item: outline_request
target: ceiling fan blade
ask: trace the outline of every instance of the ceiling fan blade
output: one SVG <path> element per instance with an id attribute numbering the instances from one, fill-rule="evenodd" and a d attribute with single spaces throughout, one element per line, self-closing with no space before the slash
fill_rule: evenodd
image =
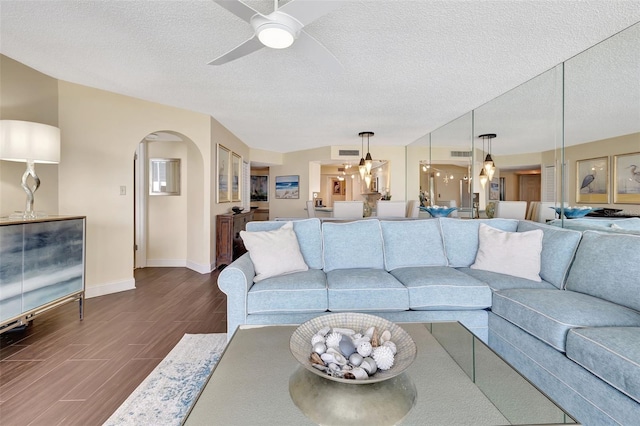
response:
<path id="1" fill-rule="evenodd" d="M 310 23 L 347 3 L 346 1 L 334 0 L 330 1 L 312 0 L 292 0 L 277 9 L 293 17 L 297 20 L 304 26 Z"/>
<path id="2" fill-rule="evenodd" d="M 226 53 L 208 63 L 210 65 L 221 65 L 232 61 L 239 58 L 247 55 L 264 47 L 264 45 L 260 42 L 256 36 L 254 36 L 248 40 Z"/>
<path id="3" fill-rule="evenodd" d="M 249 23 L 252 17 L 260 13 L 239 0 L 213 0 L 213 1 L 240 18 Z"/>
<path id="4" fill-rule="evenodd" d="M 317 40 L 302 29 L 296 41 L 291 48 L 306 55 L 318 65 L 333 73 L 338 73 L 343 71 L 343 66 L 335 56 L 323 45 Z"/>

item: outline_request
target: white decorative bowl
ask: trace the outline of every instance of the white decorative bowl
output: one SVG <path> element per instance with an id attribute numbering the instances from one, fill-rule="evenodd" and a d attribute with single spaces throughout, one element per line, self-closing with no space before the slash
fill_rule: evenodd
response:
<path id="1" fill-rule="evenodd" d="M 399 375 L 411 365 L 416 357 L 417 349 L 414 341 L 406 331 L 394 323 L 378 316 L 360 313 L 336 313 L 319 316 L 302 324 L 295 330 L 290 339 L 290 351 L 299 363 L 308 370 L 326 379 L 343 383 L 356 384 L 369 384 L 383 381 Z M 397 352 L 394 359 L 394 364 L 389 370 L 379 370 L 373 375 L 367 379 L 357 380 L 333 377 L 313 367 L 310 360 L 312 349 L 311 338 L 321 329 L 326 326 L 333 327 L 347 328 L 359 331 L 374 327 L 381 333 L 386 330 L 391 331 L 391 340 L 396 344 Z"/>

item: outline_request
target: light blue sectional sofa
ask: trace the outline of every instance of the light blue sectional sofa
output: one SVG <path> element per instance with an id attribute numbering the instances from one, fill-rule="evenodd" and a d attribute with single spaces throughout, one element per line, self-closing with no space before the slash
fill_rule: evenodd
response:
<path id="1" fill-rule="evenodd" d="M 340 223 L 309 219 L 294 221 L 293 226 L 307 270 L 273 277 L 254 283 L 255 270 L 248 252 L 219 273 L 218 285 L 227 295 L 229 337 L 241 324 L 298 324 L 323 313 L 349 311 L 366 312 L 400 322 L 460 321 L 581 422 L 587 425 L 640 424 L 640 236 L 620 233 L 582 232 L 531 222 L 506 219 L 471 220 L 440 218 L 436 219 L 387 221 L 374 219 Z M 480 223 L 503 231 L 519 233 L 542 229 L 539 281 L 473 268 L 478 252 Z M 247 231 L 258 232 L 279 229 L 285 222 L 248 222 Z"/>
<path id="2" fill-rule="evenodd" d="M 585 425 L 640 425 L 640 235 L 586 230 L 583 234 L 563 290 L 527 289 L 511 289 L 494 292 L 489 321 L 489 345 L 535 384 Z"/>

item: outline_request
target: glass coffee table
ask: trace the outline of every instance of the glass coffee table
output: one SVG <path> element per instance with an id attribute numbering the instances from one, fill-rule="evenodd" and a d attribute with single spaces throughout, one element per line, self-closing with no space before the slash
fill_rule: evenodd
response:
<path id="1" fill-rule="evenodd" d="M 411 335 L 417 346 L 417 356 L 413 364 L 402 374 L 384 382 L 357 385 L 333 382 L 310 372 L 298 364 L 289 351 L 289 339 L 297 326 L 271 326 L 240 328 L 233 337 L 185 420 L 184 425 L 285 425 L 330 424 L 478 425 L 534 424 L 538 425 L 577 424 L 575 420 L 524 378 L 463 326 L 455 322 L 437 323 L 404 323 L 398 324 Z"/>

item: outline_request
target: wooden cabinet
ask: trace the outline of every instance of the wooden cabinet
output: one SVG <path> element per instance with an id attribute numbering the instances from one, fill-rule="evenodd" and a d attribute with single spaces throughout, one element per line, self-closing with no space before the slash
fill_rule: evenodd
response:
<path id="1" fill-rule="evenodd" d="M 216 268 L 230 264 L 234 260 L 246 252 L 244 245 L 240 236 L 240 231 L 245 230 L 247 222 L 253 220 L 253 212 L 235 214 L 224 214 L 216 216 Z"/>
<path id="2" fill-rule="evenodd" d="M 8 219 L 0 219 L 0 333 L 27 324 L 37 315 L 59 305 L 72 301 L 79 301 L 81 320 L 83 315 L 83 304 L 85 285 L 85 217 L 72 217 L 52 216 L 47 218 L 25 221 L 15 221 Z"/>

